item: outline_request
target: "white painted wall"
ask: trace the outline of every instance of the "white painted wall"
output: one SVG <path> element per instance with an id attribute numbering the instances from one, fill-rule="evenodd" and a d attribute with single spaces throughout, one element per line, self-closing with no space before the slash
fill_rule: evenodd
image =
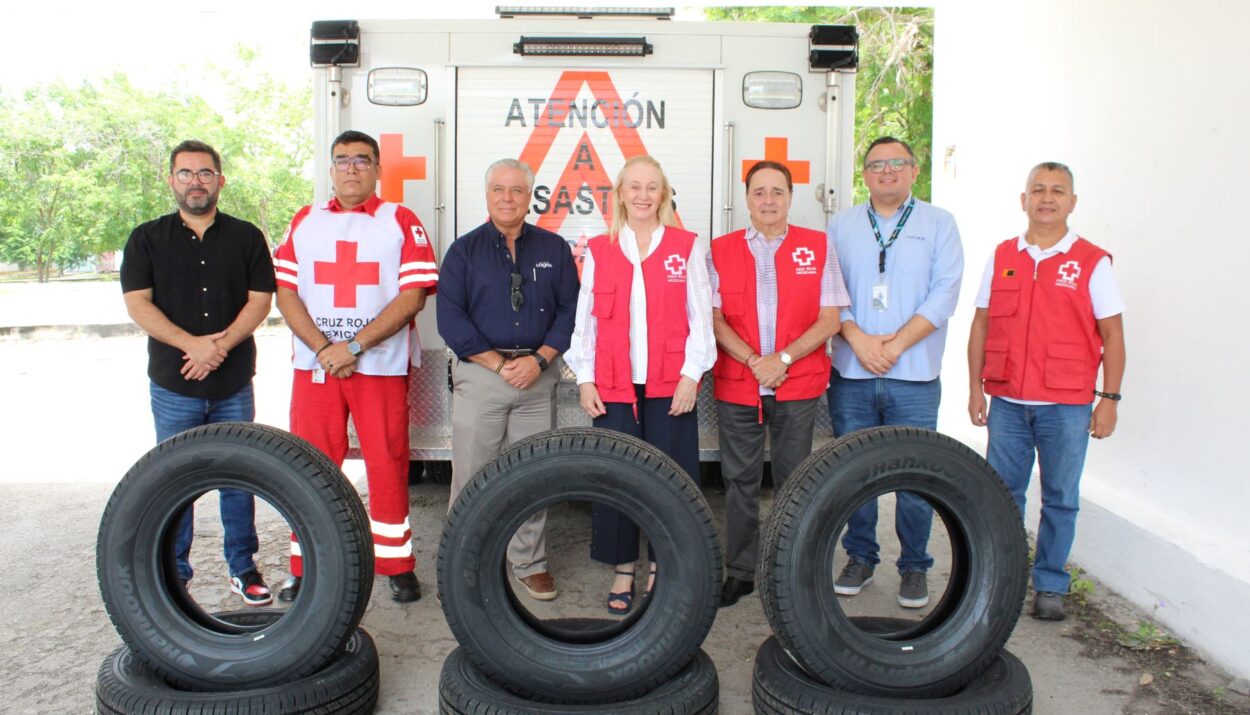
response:
<path id="1" fill-rule="evenodd" d="M 964 291 L 947 350 L 941 429 L 983 448 L 984 431 L 971 426 L 966 415 L 966 337 L 979 275 L 994 245 L 1025 226 L 1018 198 L 1029 167 L 1043 160 L 1063 161 L 1074 169 L 1078 204 L 1070 225 L 1111 252 L 1125 299 L 1128 364 L 1118 430 L 1110 440 L 1091 442 L 1083 484 L 1083 506 L 1073 560 L 1148 610 L 1164 625 L 1236 674 L 1250 676 L 1250 479 L 1250 430 L 1250 334 L 1245 325 L 1250 277 L 1250 241 L 1243 216 L 1250 156 L 1250 84 L 1245 71 L 1250 4 L 1239 0 L 1019 0 L 937 0 L 935 52 L 934 199 L 958 218 L 967 256 Z"/>

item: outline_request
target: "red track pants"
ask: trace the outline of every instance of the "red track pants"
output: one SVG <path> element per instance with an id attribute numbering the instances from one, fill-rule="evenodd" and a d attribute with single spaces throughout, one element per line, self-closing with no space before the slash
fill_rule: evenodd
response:
<path id="1" fill-rule="evenodd" d="M 348 448 L 347 421 L 349 412 L 353 419 L 366 467 L 369 496 L 368 502 L 375 557 L 375 572 L 380 575 L 393 575 L 413 571 L 415 567 L 409 520 L 408 472 L 409 456 L 407 376 L 372 376 L 357 373 L 342 381 L 326 374 L 324 385 L 312 383 L 312 371 L 296 369 L 294 373 L 290 419 L 291 432 L 317 447 L 341 467 Z M 291 575 L 303 576 L 302 554 L 296 536 L 291 534 Z"/>

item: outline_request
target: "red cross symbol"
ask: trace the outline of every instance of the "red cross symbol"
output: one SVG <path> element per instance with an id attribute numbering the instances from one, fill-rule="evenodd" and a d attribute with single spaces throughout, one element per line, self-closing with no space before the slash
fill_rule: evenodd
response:
<path id="1" fill-rule="evenodd" d="M 665 267 L 672 276 L 680 278 L 684 273 L 686 269 L 686 262 L 684 258 L 678 254 L 671 254 L 665 261 Z"/>
<path id="2" fill-rule="evenodd" d="M 1070 260 L 1060 266 L 1058 270 L 1059 275 L 1067 282 L 1074 282 L 1080 275 L 1080 267 L 1078 262 L 1074 260 Z"/>
<path id="3" fill-rule="evenodd" d="M 813 262 L 816 257 L 814 251 L 806 247 L 799 247 L 793 252 L 792 257 L 799 266 L 803 267 L 807 267 Z"/>
<path id="4" fill-rule="evenodd" d="M 404 180 L 424 180 L 426 176 L 426 156 L 405 156 L 403 152 L 403 135 L 398 133 L 382 133 L 379 142 L 380 154 L 379 161 L 384 170 L 381 180 L 381 199 L 395 203 L 402 203 L 404 199 Z"/>
<path id="5" fill-rule="evenodd" d="M 793 184 L 805 184 L 810 183 L 810 161 L 788 160 L 788 138 L 780 137 L 765 137 L 764 142 L 765 148 L 763 160 L 775 161 L 784 165 L 790 170 Z M 742 161 L 742 179 L 745 183 L 747 172 L 762 159 L 750 159 Z"/>
<path id="6" fill-rule="evenodd" d="M 379 262 L 357 262 L 357 243 L 339 240 L 336 244 L 336 262 L 314 261 L 314 283 L 334 286 L 334 308 L 356 308 L 357 287 L 361 285 L 380 285 Z"/>

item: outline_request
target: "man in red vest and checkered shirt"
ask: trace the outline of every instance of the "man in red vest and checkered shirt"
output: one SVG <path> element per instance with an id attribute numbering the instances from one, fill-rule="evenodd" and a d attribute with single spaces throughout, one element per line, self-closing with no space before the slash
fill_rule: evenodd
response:
<path id="1" fill-rule="evenodd" d="M 1025 495 L 1036 458 L 1040 468 L 1042 506 L 1033 571 L 1035 595 L 1032 616 L 1045 620 L 1062 620 L 1070 578 L 1064 568 L 1074 540 L 1081 477 L 1089 437 L 1106 438 L 1114 432 L 1125 360 L 1122 320 L 1123 305 L 1108 252 L 1070 231 L 1066 222 L 1076 205 L 1072 171 L 1062 163 L 1044 162 L 1031 170 L 1020 202 L 1029 219 L 1026 233 L 1000 243 L 986 265 L 968 346 L 970 385 L 969 414 L 974 425 L 988 426 L 987 459 L 1008 485 L 1023 516 Z M 1102 391 L 1097 384 L 1100 362 L 1102 366 Z M 993 397 L 987 407 L 985 393 Z"/>
<path id="2" fill-rule="evenodd" d="M 714 239 L 711 246 L 709 271 L 713 289 L 713 325 L 719 353 L 713 370 L 722 472 L 726 488 L 726 574 L 719 605 L 726 608 L 753 591 L 758 544 L 759 506 L 766 428 L 769 433 L 773 483 L 778 490 L 795 467 L 811 453 L 818 399 L 828 386 L 830 365 L 825 342 L 840 330 L 840 310 L 851 304 L 836 252 L 824 232 L 788 224 L 793 187 L 790 171 L 784 164 L 768 160 L 755 163 L 744 178 L 751 226 Z"/>
<path id="3" fill-rule="evenodd" d="M 275 257 L 277 304 L 294 335 L 294 374 L 290 426 L 293 433 L 310 441 L 340 466 L 348 448 L 346 424 L 349 413 L 353 418 L 366 468 L 376 573 L 388 576 L 393 600 L 410 603 L 420 598 L 410 527 L 407 482 L 409 454 L 407 389 L 410 360 L 419 367 L 420 349 L 413 320 L 437 286 L 437 269 L 430 241 L 418 217 L 406 207 L 379 199 L 374 193 L 381 174 L 378 142 L 362 132 L 346 131 L 333 141 L 331 174 L 335 196 L 324 204 L 304 207 L 295 216 Z M 291 535 L 291 576 L 278 592 L 279 600 L 295 600 L 303 574 L 303 555 L 295 533 Z"/>

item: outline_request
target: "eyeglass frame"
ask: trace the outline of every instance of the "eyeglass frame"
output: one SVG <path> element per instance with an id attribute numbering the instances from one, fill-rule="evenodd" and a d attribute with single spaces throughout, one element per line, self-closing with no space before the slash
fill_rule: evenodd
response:
<path id="1" fill-rule="evenodd" d="M 359 155 L 355 156 L 343 156 L 335 157 L 331 160 L 331 164 L 334 169 L 341 173 L 353 168 L 358 172 L 363 172 L 368 170 L 379 163 L 370 157 Z"/>
<path id="2" fill-rule="evenodd" d="M 915 166 L 917 162 L 913 159 L 893 158 L 891 159 L 881 159 L 865 162 L 864 167 L 865 171 L 875 174 L 879 174 L 884 173 L 887 167 L 896 172 L 902 171 L 907 167 Z"/>
<path id="3" fill-rule="evenodd" d="M 524 304 L 524 299 L 521 287 L 523 284 L 523 274 L 516 272 L 510 273 L 511 285 L 511 293 L 510 298 L 513 311 L 518 312 Z"/>
<path id="4" fill-rule="evenodd" d="M 185 185 L 191 185 L 194 180 L 201 184 L 206 185 L 210 184 L 223 175 L 220 171 L 205 169 L 194 171 L 190 169 L 184 168 L 171 173 L 172 177 L 179 183 Z"/>

